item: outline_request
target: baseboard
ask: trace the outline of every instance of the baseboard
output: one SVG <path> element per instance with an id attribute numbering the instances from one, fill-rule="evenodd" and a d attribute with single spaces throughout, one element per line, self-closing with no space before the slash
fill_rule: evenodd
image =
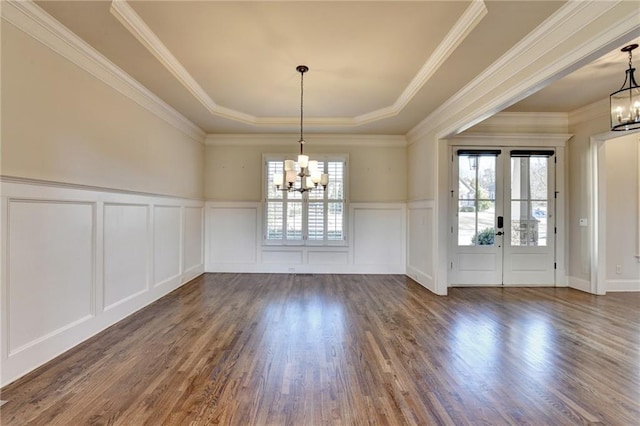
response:
<path id="1" fill-rule="evenodd" d="M 607 280 L 607 284 L 606 291 L 609 292 L 640 292 L 640 280 L 636 279 L 635 280 Z"/>
<path id="2" fill-rule="evenodd" d="M 409 265 L 407 265 L 406 270 L 406 275 L 433 293 L 437 294 L 435 286 L 435 281 L 432 276 L 420 270 Z"/>
<path id="3" fill-rule="evenodd" d="M 326 274 L 405 274 L 404 268 L 399 265 L 369 265 L 347 264 L 325 265 L 295 264 L 209 264 L 207 268 L 206 272 L 211 273 L 269 273 Z"/>
<path id="4" fill-rule="evenodd" d="M 567 283 L 569 288 L 571 288 L 582 291 L 584 292 L 591 293 L 591 284 L 589 280 L 587 280 L 580 278 L 569 276 L 567 279 Z"/>

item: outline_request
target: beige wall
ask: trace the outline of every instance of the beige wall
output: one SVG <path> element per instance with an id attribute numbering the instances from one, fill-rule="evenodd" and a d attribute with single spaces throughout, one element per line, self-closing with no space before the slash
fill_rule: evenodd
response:
<path id="1" fill-rule="evenodd" d="M 435 188 L 437 180 L 436 176 L 437 170 L 436 156 L 438 151 L 434 142 L 433 143 L 434 136 L 429 134 L 412 144 L 408 146 L 407 170 L 410 177 L 408 180 L 408 201 L 427 200 L 435 198 Z"/>
<path id="2" fill-rule="evenodd" d="M 601 234 L 606 238 L 607 258 L 607 280 L 639 279 L 639 265 L 635 257 L 638 250 L 638 141 L 640 135 L 627 135 L 611 132 L 615 138 L 605 142 L 606 198 L 606 231 Z M 570 120 L 570 131 L 574 135 L 569 144 L 568 168 L 569 202 L 568 206 L 569 244 L 569 276 L 586 280 L 590 279 L 589 234 L 590 227 L 579 227 L 579 219 L 589 217 L 590 188 L 589 183 L 590 153 L 590 137 L 610 132 L 609 105 L 607 98 L 585 108 L 585 111 L 597 111 L 597 113 Z M 616 265 L 622 265 L 622 274 L 616 273 Z"/>
<path id="3" fill-rule="evenodd" d="M 568 247 L 569 256 L 567 272 L 570 277 L 586 280 L 590 280 L 590 269 L 589 238 L 590 226 L 586 227 L 579 226 L 579 218 L 589 218 L 590 186 L 589 180 L 590 166 L 590 137 L 609 131 L 608 103 L 602 103 L 603 113 L 577 121 L 570 118 L 569 127 L 569 132 L 575 136 L 568 143 L 567 157 L 568 161 L 567 174 L 568 194 L 567 203 L 568 218 L 567 225 L 569 234 Z"/>
<path id="4" fill-rule="evenodd" d="M 2 32 L 2 175 L 187 197 L 201 198 L 203 193 L 203 161 L 204 147 L 137 104 L 9 24 L 3 21 Z"/>
<path id="5" fill-rule="evenodd" d="M 638 171 L 638 150 L 640 142 L 640 134 L 635 134 L 609 140 L 605 143 L 606 161 L 606 201 L 607 207 L 606 218 L 607 230 L 606 234 L 607 242 L 607 280 L 640 280 L 640 264 L 635 257 L 638 253 L 639 218 L 638 205 L 639 178 Z M 619 265 L 621 269 L 618 273 L 615 267 Z"/>
<path id="6" fill-rule="evenodd" d="M 371 143 L 367 144 L 367 136 L 359 136 L 356 144 L 353 137 L 345 135 L 343 144 L 335 145 L 336 137 L 320 136 L 306 136 L 308 142 L 304 152 L 310 154 L 349 154 L 349 200 L 355 202 L 405 202 L 407 195 L 407 151 L 402 139 L 397 137 L 371 137 Z M 205 196 L 206 200 L 225 201 L 260 201 L 262 197 L 262 154 L 290 154 L 294 159 L 298 149 L 297 138 L 295 134 L 275 138 L 270 135 L 255 135 L 244 138 L 235 136 L 226 140 L 222 137 L 217 137 L 213 145 L 207 145 L 205 152 Z"/>

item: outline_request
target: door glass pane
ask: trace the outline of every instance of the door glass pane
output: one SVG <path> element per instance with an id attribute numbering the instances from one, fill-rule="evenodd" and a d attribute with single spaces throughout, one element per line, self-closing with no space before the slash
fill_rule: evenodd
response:
<path id="1" fill-rule="evenodd" d="M 459 155 L 458 160 L 459 171 L 458 176 L 458 246 L 493 245 L 495 240 L 495 210 L 496 170 L 497 157 L 493 155 Z"/>
<path id="2" fill-rule="evenodd" d="M 535 214 L 540 215 L 543 210 L 546 212 L 546 201 L 543 206 L 539 205 L 532 209 L 534 203 L 527 201 L 511 201 L 511 246 L 546 246 L 546 238 L 547 226 L 546 213 L 545 214 L 544 220 L 538 219 Z M 545 237 L 541 240 L 540 235 L 542 231 Z M 537 208 L 538 213 L 534 214 Z"/>
<path id="3" fill-rule="evenodd" d="M 538 200 L 547 200 L 548 196 L 548 183 L 547 179 L 548 175 L 548 157 L 530 157 L 530 177 L 531 199 Z"/>
<path id="4" fill-rule="evenodd" d="M 483 200 L 478 200 L 477 217 L 477 232 L 472 239 L 473 245 L 494 245 L 495 239 L 495 230 L 494 226 L 495 222 L 495 201 Z"/>
<path id="5" fill-rule="evenodd" d="M 548 203 L 547 201 L 531 201 L 532 211 L 532 216 L 537 222 L 538 233 L 538 237 L 537 246 L 547 246 L 548 224 L 548 215 L 547 211 Z"/>
<path id="6" fill-rule="evenodd" d="M 478 199 L 489 200 L 495 200 L 495 192 L 496 160 L 496 156 L 480 156 L 478 159 L 477 175 L 478 187 Z"/>
<path id="7" fill-rule="evenodd" d="M 475 182 L 478 157 L 476 156 L 470 156 L 462 155 L 458 157 L 459 175 L 459 187 L 458 191 L 459 199 L 468 199 L 475 200 L 476 185 Z"/>
<path id="8" fill-rule="evenodd" d="M 472 241 L 476 231 L 476 216 L 475 201 L 461 200 L 463 201 L 459 201 L 458 214 L 458 246 L 469 246 L 474 245 Z"/>
<path id="9" fill-rule="evenodd" d="M 548 157 L 536 156 L 529 157 L 511 157 L 511 246 L 547 246 L 548 198 Z"/>
<path id="10" fill-rule="evenodd" d="M 529 182 L 528 178 L 529 172 L 529 157 L 515 157 L 511 159 L 511 200 L 525 200 L 529 199 Z"/>

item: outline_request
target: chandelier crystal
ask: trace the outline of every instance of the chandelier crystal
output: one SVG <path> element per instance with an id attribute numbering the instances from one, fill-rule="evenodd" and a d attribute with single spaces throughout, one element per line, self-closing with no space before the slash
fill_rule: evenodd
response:
<path id="1" fill-rule="evenodd" d="M 629 67 L 626 71 L 625 80 L 620 90 L 615 92 L 610 95 L 611 116 L 611 130 L 616 131 L 623 131 L 632 130 L 640 128 L 640 87 L 637 83 L 634 76 L 635 69 L 632 65 L 632 51 L 638 47 L 638 44 L 632 44 L 622 48 L 621 52 L 628 52 L 629 62 Z"/>
<path id="2" fill-rule="evenodd" d="M 301 74 L 300 107 L 300 141 L 299 139 L 300 151 L 297 161 L 289 160 L 284 160 L 284 174 L 274 174 L 274 183 L 277 189 L 283 191 L 292 192 L 296 191 L 302 193 L 319 188 L 326 190 L 329 180 L 328 174 L 324 173 L 319 169 L 317 161 L 310 160 L 308 156 L 304 154 L 304 144 L 305 144 L 303 132 L 304 128 L 303 123 L 303 117 L 304 74 L 310 69 L 304 65 L 300 65 L 295 69 Z"/>

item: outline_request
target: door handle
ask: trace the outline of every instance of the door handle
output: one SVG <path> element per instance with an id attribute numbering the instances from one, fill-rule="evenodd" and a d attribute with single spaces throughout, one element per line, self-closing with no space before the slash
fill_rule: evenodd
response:
<path id="1" fill-rule="evenodd" d="M 494 235 L 498 236 L 502 236 L 504 233 L 501 231 L 498 232 Z"/>
<path id="2" fill-rule="evenodd" d="M 498 216 L 497 219 L 497 228 L 503 228 L 503 216 Z"/>

